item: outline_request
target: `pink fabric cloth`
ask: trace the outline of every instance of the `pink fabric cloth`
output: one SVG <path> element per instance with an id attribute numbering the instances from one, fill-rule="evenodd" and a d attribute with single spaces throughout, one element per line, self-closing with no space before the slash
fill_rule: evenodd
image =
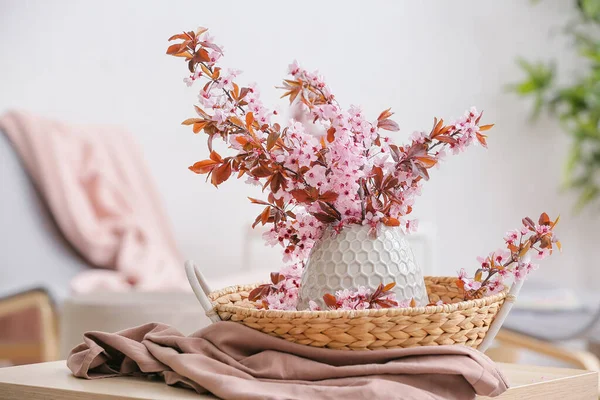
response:
<path id="1" fill-rule="evenodd" d="M 159 375 L 169 384 L 193 389 L 200 393 L 211 393 L 223 399 L 399 399 L 459 400 L 475 398 L 476 394 L 494 397 L 504 392 L 508 386 L 506 380 L 490 359 L 476 350 L 463 346 L 437 346 L 371 351 L 343 351 L 299 345 L 268 335 L 234 322 L 218 322 L 187 337 L 165 325 L 153 323 L 133 328 L 117 333 L 89 332 L 84 335 L 84 342 L 73 349 L 66 363 L 75 376 L 88 379 L 103 378 L 122 375 Z"/>
<path id="2" fill-rule="evenodd" d="M 182 259 L 174 241 L 170 226 L 139 149 L 128 133 L 118 128 L 105 126 L 74 126 L 21 112 L 10 112 L 0 117 L 0 128 L 13 144 L 63 235 L 82 256 L 93 266 L 105 269 L 85 271 L 72 281 L 72 288 L 79 293 L 97 290 L 126 290 L 132 287 L 142 290 L 154 290 L 188 288 L 183 271 Z"/>

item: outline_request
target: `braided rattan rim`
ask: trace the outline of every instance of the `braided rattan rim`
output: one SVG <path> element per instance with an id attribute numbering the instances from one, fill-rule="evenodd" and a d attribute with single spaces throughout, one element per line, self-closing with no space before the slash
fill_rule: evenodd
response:
<path id="1" fill-rule="evenodd" d="M 313 311 L 308 310 L 302 311 L 267 310 L 246 307 L 230 304 L 220 304 L 216 301 L 224 296 L 241 292 L 249 292 L 261 283 L 246 285 L 234 285 L 210 293 L 209 297 L 217 311 L 240 315 L 245 317 L 290 319 L 303 318 L 350 318 L 392 316 L 407 316 L 426 315 L 440 313 L 450 313 L 456 311 L 482 307 L 502 301 L 507 297 L 508 287 L 496 294 L 477 299 L 436 306 L 379 309 L 357 310 L 335 310 Z M 457 277 L 442 277 L 426 276 L 424 281 L 429 281 L 433 284 L 454 283 Z"/>

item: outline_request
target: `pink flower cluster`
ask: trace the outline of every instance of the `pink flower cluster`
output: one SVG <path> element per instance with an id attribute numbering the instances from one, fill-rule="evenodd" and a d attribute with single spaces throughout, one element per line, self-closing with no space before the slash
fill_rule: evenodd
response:
<path id="1" fill-rule="evenodd" d="M 326 306 L 332 310 L 362 310 L 388 308 L 408 307 L 413 305 L 414 300 L 398 302 L 396 296 L 392 290 L 395 285 L 395 281 L 386 285 L 380 284 L 375 290 L 361 286 L 356 290 L 351 290 L 347 289 L 336 291 L 335 295 L 325 294 L 323 298 Z M 322 309 L 314 301 L 310 301 L 309 306 L 310 310 L 317 311 Z"/>
<path id="2" fill-rule="evenodd" d="M 225 72 L 219 65 L 223 52 L 204 28 L 171 36 L 170 40 L 182 41 L 170 46 L 166 53 L 186 59 L 190 75 L 183 80 L 189 86 L 203 82 L 198 94 L 197 117 L 187 119 L 184 124 L 192 126 L 195 133 L 203 131 L 208 135 L 209 159 L 197 162 L 189 168 L 196 173 L 206 175 L 216 187 L 235 174 L 239 178 L 246 176 L 246 183 L 261 186 L 266 195 L 266 200 L 250 199 L 254 203 L 265 207 L 254 223 L 272 226 L 264 235 L 267 244 L 283 246 L 283 260 L 300 270 L 311 249 L 328 226 L 337 231 L 349 224 L 361 224 L 371 227 L 371 234 L 376 235 L 380 225 L 399 226 L 409 233 L 417 228 L 417 221 L 408 219 L 424 180 L 429 179 L 429 169 L 436 165 L 449 150 L 453 155 L 459 153 L 475 142 L 486 145 L 484 132 L 493 125 L 480 125 L 481 114 L 474 107 L 448 126 L 436 119 L 430 132 L 414 132 L 408 145 L 398 146 L 381 131 L 399 131 L 389 109 L 382 112 L 376 120 L 367 119 L 360 107 L 342 108 L 319 72 L 309 72 L 294 62 L 289 67 L 289 78 L 284 80 L 282 88 L 301 113 L 284 127 L 271 121 L 276 112 L 265 107 L 255 86 L 242 87 L 236 83 L 241 71 L 230 69 Z M 298 275 L 285 270 L 281 272 L 271 288 L 256 292 L 269 308 L 292 309 L 297 296 Z M 221 138 L 234 152 L 233 156 L 221 157 L 212 147 L 214 138 Z M 344 294 L 346 301 L 358 301 L 359 297 Z"/>
<path id="3" fill-rule="evenodd" d="M 302 268 L 301 264 L 293 264 L 285 267 L 278 273 L 271 273 L 271 283 L 262 285 L 252 291 L 249 295 L 250 300 L 254 301 L 258 301 L 260 306 L 265 308 L 277 310 L 296 310 L 298 298 Z"/>
<path id="4" fill-rule="evenodd" d="M 371 303 L 370 300 L 373 294 L 373 290 L 367 287 L 359 286 L 357 290 L 350 290 L 346 289 L 338 291 L 335 294 L 337 306 L 337 309 L 342 310 L 354 310 L 377 309 L 383 308 L 381 306 L 375 303 Z M 401 308 L 410 306 L 410 300 L 398 302 L 394 293 L 390 293 L 383 297 L 383 299 L 388 301 L 397 303 L 397 307 Z M 315 311 L 321 310 L 317 303 L 311 300 L 309 303 L 310 310 Z"/>
<path id="5" fill-rule="evenodd" d="M 546 213 L 542 213 L 537 224 L 529 218 L 523 218 L 521 228 L 506 232 L 504 238 L 506 249 L 501 248 L 484 257 L 477 257 L 480 266 L 473 278 L 469 277 L 463 268 L 458 275 L 458 285 L 464 289 L 467 299 L 497 293 L 505 289 L 504 280 L 511 277 L 518 281 L 526 278 L 529 273 L 537 269 L 538 265 L 531 262 L 531 253 L 538 259 L 543 259 L 552 253 L 554 244 L 560 250 L 562 246 L 553 231 L 558 219 L 552 222 Z"/>

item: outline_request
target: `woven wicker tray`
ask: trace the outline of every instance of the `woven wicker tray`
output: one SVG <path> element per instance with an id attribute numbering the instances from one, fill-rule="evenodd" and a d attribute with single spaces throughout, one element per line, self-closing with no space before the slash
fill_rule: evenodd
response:
<path id="1" fill-rule="evenodd" d="M 456 277 L 424 277 L 430 301 L 434 303 L 440 300 L 447 304 L 436 306 L 367 310 L 289 311 L 256 309 L 248 299 L 248 293 L 259 284 L 234 286 L 211 292 L 197 267 L 189 263 L 186 270 L 195 293 L 212 321 L 224 320 L 237 322 L 270 335 L 299 344 L 343 350 L 371 350 L 420 346 L 460 344 L 484 350 L 482 344 L 489 331 L 495 337 L 499 325 L 490 330 L 508 295 L 508 290 L 481 299 L 462 301 L 462 292 L 456 285 Z M 511 307 L 504 307 L 506 314 Z"/>

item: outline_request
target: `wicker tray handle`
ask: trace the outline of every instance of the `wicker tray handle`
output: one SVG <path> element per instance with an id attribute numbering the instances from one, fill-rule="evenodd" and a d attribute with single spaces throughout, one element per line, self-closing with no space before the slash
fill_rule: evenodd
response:
<path id="1" fill-rule="evenodd" d="M 185 261 L 185 269 L 187 277 L 193 291 L 201 305 L 204 309 L 206 314 L 213 323 L 221 320 L 208 296 L 211 291 L 206 280 L 196 264 L 191 260 Z"/>
<path id="2" fill-rule="evenodd" d="M 193 291 L 212 323 L 221 321 L 221 320 L 208 296 L 211 291 L 203 275 L 196 264 L 191 260 L 185 261 L 185 269 L 188 279 Z M 478 347 L 479 351 L 484 352 L 489 348 L 500 329 L 503 323 L 511 309 L 520 291 L 524 280 L 514 282 L 502 306 L 491 325 L 484 339 Z"/>
<path id="3" fill-rule="evenodd" d="M 522 279 L 513 283 L 505 299 L 503 304 L 491 325 L 485 337 L 477 349 L 482 352 L 484 352 L 489 348 L 500 329 L 513 306 L 525 280 Z"/>

